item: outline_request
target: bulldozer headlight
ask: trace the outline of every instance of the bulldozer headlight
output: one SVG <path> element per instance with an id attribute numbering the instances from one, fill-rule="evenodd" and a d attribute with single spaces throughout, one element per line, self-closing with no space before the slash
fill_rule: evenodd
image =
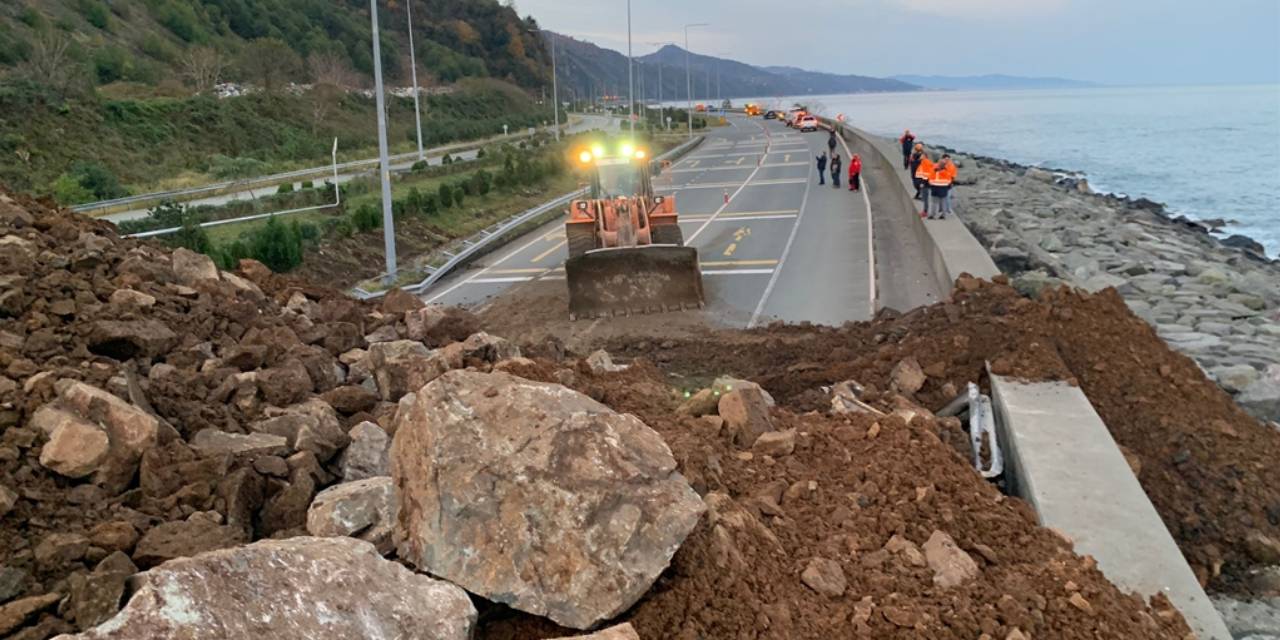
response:
<path id="1" fill-rule="evenodd" d="M 644 149 L 640 149 L 635 151 L 635 158 L 642 160 L 646 158 L 647 154 Z"/>
<path id="2" fill-rule="evenodd" d="M 621 155 L 625 157 L 629 157 L 633 155 L 635 151 L 634 147 L 629 143 L 624 143 L 621 147 Z"/>
<path id="3" fill-rule="evenodd" d="M 593 155 L 591 151 L 587 150 L 583 150 L 578 157 L 581 163 L 585 164 L 589 164 L 593 159 Z"/>
<path id="4" fill-rule="evenodd" d="M 590 150 L 593 156 L 597 158 L 601 158 L 604 157 L 604 148 L 600 145 L 593 145 Z"/>

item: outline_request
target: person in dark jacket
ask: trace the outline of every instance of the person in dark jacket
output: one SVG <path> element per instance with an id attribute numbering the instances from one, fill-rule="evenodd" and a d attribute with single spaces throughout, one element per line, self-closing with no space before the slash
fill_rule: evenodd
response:
<path id="1" fill-rule="evenodd" d="M 837 145 L 838 143 L 835 131 L 833 130 L 830 134 L 827 143 L 828 149 L 831 154 L 835 154 Z"/>
<path id="2" fill-rule="evenodd" d="M 825 174 L 828 163 L 827 153 L 823 153 L 817 157 L 816 160 L 820 185 L 825 185 Z"/>
<path id="3" fill-rule="evenodd" d="M 833 154 L 830 163 L 830 168 L 833 187 L 839 190 L 840 186 L 840 178 L 842 162 L 839 154 Z"/>
<path id="4" fill-rule="evenodd" d="M 923 145 L 917 142 L 909 158 L 909 173 L 916 191 L 914 195 L 914 200 L 922 200 L 924 196 L 923 189 L 927 181 L 920 178 L 916 175 L 924 155 Z"/>
<path id="5" fill-rule="evenodd" d="M 909 169 L 910 157 L 912 153 L 916 138 L 908 128 L 899 140 L 903 157 L 904 169 Z"/>

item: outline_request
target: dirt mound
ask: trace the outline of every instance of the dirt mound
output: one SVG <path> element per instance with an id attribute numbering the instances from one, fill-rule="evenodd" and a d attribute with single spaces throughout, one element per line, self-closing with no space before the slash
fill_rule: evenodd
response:
<path id="1" fill-rule="evenodd" d="M 900 417 L 800 415 L 781 410 L 774 413 L 775 428 L 795 431 L 794 453 L 774 456 L 738 449 L 718 418 L 675 418 L 676 401 L 651 366 L 642 363 L 623 373 L 594 376 L 580 370 L 566 381 L 621 411 L 633 412 L 665 437 L 686 476 L 713 509 L 678 552 L 670 569 L 640 603 L 622 617 L 645 638 L 819 638 L 823 637 L 946 638 L 1009 637 L 1016 629 L 1028 637 L 1077 638 L 1182 638 L 1188 632 L 1180 616 L 1163 600 L 1149 610 L 1137 598 L 1118 593 L 1089 559 L 1076 556 L 1060 536 L 1037 526 L 1026 504 L 1004 496 L 977 475 L 952 446 L 966 438 L 957 423 L 922 415 L 908 424 Z M 510 640 L 558 637 L 566 633 L 542 620 L 492 608 L 482 614 L 477 638 Z M 961 565 L 972 562 L 972 574 L 934 567 L 935 540 L 954 539 Z M 531 377 L 550 372 L 524 370 Z M 950 586 L 943 574 L 960 582 Z"/>
<path id="2" fill-rule="evenodd" d="M 1064 379 L 1082 387 L 1119 443 L 1141 462 L 1140 481 L 1202 582 L 1219 591 L 1244 592 L 1246 571 L 1257 564 L 1246 545 L 1250 532 L 1280 538 L 1280 473 L 1274 473 L 1274 461 L 1280 458 L 1280 433 L 1246 414 L 1188 358 L 1170 349 L 1111 289 L 1095 295 L 1064 289 L 1046 292 L 1038 302 L 1023 298 L 1008 286 L 968 280 L 948 302 L 867 323 L 835 328 L 784 326 L 650 342 L 615 339 L 606 346 L 618 356 L 647 357 L 684 379 L 701 380 L 728 373 L 759 382 L 785 405 L 795 410 L 825 409 L 830 397 L 817 390 L 852 378 L 867 386 L 872 398 L 890 389 L 892 368 L 906 357 L 915 357 L 928 377 L 915 399 L 934 410 L 940 408 L 970 381 L 985 383 L 987 362 L 996 373 L 1034 379 Z"/>

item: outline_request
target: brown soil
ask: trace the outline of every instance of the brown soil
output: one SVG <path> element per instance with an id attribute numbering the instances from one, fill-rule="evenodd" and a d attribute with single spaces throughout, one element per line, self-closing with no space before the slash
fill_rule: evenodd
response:
<path id="1" fill-rule="evenodd" d="M 952 446 L 966 439 L 958 424 L 921 417 L 908 424 L 898 417 L 800 415 L 777 410 L 777 426 L 799 431 L 795 453 L 779 458 L 745 454 L 734 447 L 729 436 L 699 418 L 674 418 L 674 400 L 653 367 L 643 364 L 621 374 L 586 375 L 571 384 L 621 411 L 633 412 L 665 436 L 687 478 L 701 494 L 720 492 L 732 500 L 718 507 L 718 525 L 705 518 L 677 553 L 672 565 L 646 597 L 618 620 L 632 622 L 642 638 L 951 638 L 1006 637 L 1016 629 L 1032 638 L 1183 638 L 1189 630 L 1166 601 L 1158 601 L 1148 610 L 1138 598 L 1121 594 L 1088 559 L 1075 556 L 1064 539 L 1037 525 L 1026 503 L 1004 496 L 977 475 Z M 911 558 L 936 530 L 949 534 L 980 566 L 977 579 L 950 589 L 935 585 L 932 569 Z M 496 608 L 482 612 L 478 639 L 525 640 L 571 635 L 541 619 Z M 839 562 L 848 586 L 841 596 L 820 595 L 801 582 L 801 573 L 815 556 Z M 1087 611 L 1069 602 L 1075 592 L 1087 602 Z M 547 372 L 523 371 L 530 378 Z"/>

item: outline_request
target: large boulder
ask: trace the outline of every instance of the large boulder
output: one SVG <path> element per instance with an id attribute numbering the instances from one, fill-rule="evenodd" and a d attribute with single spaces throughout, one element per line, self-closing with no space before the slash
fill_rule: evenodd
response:
<path id="1" fill-rule="evenodd" d="M 382 427 L 374 423 L 366 421 L 358 424 L 348 432 L 351 442 L 339 458 L 340 471 L 344 481 L 349 482 L 379 476 L 389 475 L 389 461 L 390 437 Z"/>
<path id="2" fill-rule="evenodd" d="M 178 337 L 167 325 L 157 320 L 148 318 L 140 320 L 97 320 L 89 325 L 88 346 L 92 353 L 122 361 L 126 361 L 137 357 L 152 358 L 165 354 L 177 345 Z"/>
<path id="3" fill-rule="evenodd" d="M 462 365 L 461 358 L 451 358 L 441 350 L 432 351 L 419 342 L 407 340 L 398 340 L 372 344 L 368 351 L 368 363 L 383 401 L 396 401 L 406 394 L 417 390 L 452 368 L 457 368 Z"/>
<path id="4" fill-rule="evenodd" d="M 631 415 L 619 414 L 588 397 L 558 385 L 528 381 L 508 374 L 452 370 L 400 403 L 390 460 L 399 508 L 394 534 L 400 558 L 483 597 L 534 614 L 546 616 L 564 626 L 585 630 L 626 610 L 646 592 L 700 518 L 705 506 L 677 470 L 672 454 L 659 435 Z"/>
<path id="5" fill-rule="evenodd" d="M 34 425 L 49 434 L 51 441 L 46 446 L 48 453 L 42 453 L 42 463 L 57 472 L 70 477 L 82 477 L 92 473 L 94 482 L 113 493 L 124 491 L 132 481 L 143 453 L 157 445 L 165 435 L 172 433 L 172 427 L 162 424 L 159 419 L 134 405 L 108 392 L 81 382 L 71 382 L 62 386 L 62 390 L 55 402 L 40 409 L 33 418 Z M 106 453 L 101 455 L 102 438 L 105 433 Z M 80 444 L 87 448 L 77 452 L 72 449 Z M 100 435 L 92 432 L 100 429 Z"/>
<path id="6" fill-rule="evenodd" d="M 271 409 L 267 411 L 268 418 L 252 424 L 250 428 L 254 433 L 271 434 L 285 438 L 289 448 L 314 454 L 319 461 L 326 462 L 350 443 L 350 438 L 342 428 L 338 416 L 331 406 L 316 397 L 307 401 L 282 409 Z"/>
<path id="7" fill-rule="evenodd" d="M 176 278 L 182 284 L 194 287 L 206 282 L 219 280 L 219 271 L 211 258 L 206 255 L 194 252 L 184 248 L 176 248 L 172 254 L 173 267 Z"/>
<path id="8" fill-rule="evenodd" d="M 391 529 L 394 513 L 393 483 L 391 477 L 383 476 L 335 485 L 318 493 L 308 510 L 306 524 L 308 534 L 321 537 L 342 536 L 353 537 L 368 541 L 375 545 L 380 553 L 389 553 L 392 549 Z"/>
<path id="9" fill-rule="evenodd" d="M 768 404 L 762 391 L 756 387 L 743 386 L 721 396 L 718 405 L 719 415 L 724 419 L 726 427 L 733 436 L 734 443 L 743 448 L 751 448 L 760 436 L 775 429 L 770 417 Z"/>
<path id="10" fill-rule="evenodd" d="M 59 636 L 60 640 L 141 640 L 155 638 L 182 640 L 267 637 L 277 640 L 309 640 L 317 638 L 421 638 L 435 640 L 468 640 L 478 615 L 467 594 L 456 586 L 418 574 L 379 556 L 371 544 L 350 538 L 298 538 L 261 541 L 241 548 L 213 551 L 193 558 L 177 559 L 137 577 L 138 587 L 121 613 L 96 628 L 77 635 Z"/>

